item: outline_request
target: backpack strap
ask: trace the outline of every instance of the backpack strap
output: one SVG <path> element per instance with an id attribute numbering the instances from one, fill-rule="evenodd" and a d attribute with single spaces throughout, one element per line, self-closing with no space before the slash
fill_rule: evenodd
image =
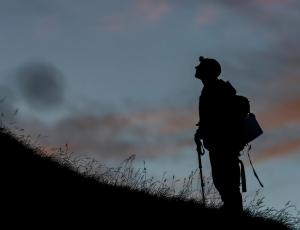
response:
<path id="1" fill-rule="evenodd" d="M 248 149 L 247 154 L 252 168 L 254 175 L 258 181 L 261 187 L 264 187 L 257 174 L 252 163 L 249 152 L 250 152 L 251 148 L 251 145 L 248 145 Z"/>
<path id="2" fill-rule="evenodd" d="M 239 163 L 241 168 L 241 176 L 242 188 L 242 192 L 246 192 L 247 191 L 246 184 L 246 179 L 244 166 L 243 162 L 239 159 Z"/>

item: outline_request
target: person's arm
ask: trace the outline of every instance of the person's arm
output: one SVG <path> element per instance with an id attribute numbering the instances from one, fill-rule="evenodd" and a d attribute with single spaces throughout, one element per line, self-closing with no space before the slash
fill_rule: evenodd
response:
<path id="1" fill-rule="evenodd" d="M 200 116 L 201 118 L 200 113 L 200 96 L 199 99 L 199 103 L 198 108 L 199 120 L 197 124 L 195 125 L 198 127 L 195 133 L 194 138 L 194 139 L 196 143 L 202 139 L 203 137 L 201 130 L 201 120 Z"/>

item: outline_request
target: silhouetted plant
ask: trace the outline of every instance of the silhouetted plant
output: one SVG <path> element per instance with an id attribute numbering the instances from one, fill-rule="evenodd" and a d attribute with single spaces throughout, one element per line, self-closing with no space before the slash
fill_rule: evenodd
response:
<path id="1" fill-rule="evenodd" d="M 134 167 L 135 154 L 125 159 L 117 168 L 109 168 L 103 165 L 91 158 L 84 157 L 80 158 L 74 158 L 71 164 L 78 170 L 83 173 L 91 175 L 96 178 L 101 182 L 117 186 L 125 186 L 135 190 L 138 190 L 159 196 L 177 198 L 183 200 L 192 200 L 200 204 L 203 203 L 200 187 L 200 181 L 198 169 L 191 172 L 189 176 L 181 181 L 173 176 L 169 180 L 165 171 L 160 179 L 157 180 L 153 177 L 147 177 L 147 170 L 145 166 L 145 161 L 142 169 Z M 272 207 L 266 207 L 264 200 L 265 198 L 260 195 L 259 189 L 248 203 L 245 199 L 245 214 L 254 217 L 261 217 L 271 219 L 275 222 L 283 223 L 291 229 L 298 229 L 300 226 L 300 211 L 295 216 L 288 211 L 292 210 L 297 208 L 289 202 L 281 209 L 276 209 Z M 205 178 L 205 188 L 206 204 L 210 207 L 219 208 L 221 205 L 221 200 L 212 182 L 211 176 Z M 65 158 L 68 162 L 71 158 Z M 179 186 L 176 184 L 182 184 Z"/>
<path id="2" fill-rule="evenodd" d="M 277 209 L 273 207 L 267 207 L 264 202 L 265 198 L 265 197 L 261 196 L 260 190 L 257 190 L 254 196 L 246 206 L 245 211 L 249 216 L 256 217 L 260 217 L 272 219 L 275 222 L 282 223 L 291 229 L 300 229 L 300 211 L 289 201 L 285 204 L 283 208 L 279 209 Z M 292 214 L 291 210 L 292 208 L 295 213 L 296 211 L 296 214 Z"/>

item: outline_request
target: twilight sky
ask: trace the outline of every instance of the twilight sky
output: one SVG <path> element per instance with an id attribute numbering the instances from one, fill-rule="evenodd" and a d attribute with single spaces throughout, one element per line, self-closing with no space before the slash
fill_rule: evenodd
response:
<path id="1" fill-rule="evenodd" d="M 222 64 L 222 78 L 231 82 L 239 93 L 250 98 L 252 111 L 256 114 L 264 130 L 264 135 L 254 141 L 252 155 L 265 186 L 264 192 L 270 205 L 279 206 L 290 200 L 300 208 L 300 186 L 295 179 L 299 177 L 300 149 L 300 49 L 298 42 L 300 34 L 300 2 L 295 0 L 259 0 L 247 1 L 226 0 L 222 1 L 138 0 L 83 1 L 79 0 L 0 0 L 0 109 L 4 116 L 2 120 L 8 124 L 14 120 L 18 123 L 10 125 L 22 128 L 50 150 L 67 142 L 74 154 L 82 154 L 94 157 L 108 164 L 118 162 L 135 153 L 138 161 L 146 160 L 149 170 L 155 175 L 161 175 L 164 171 L 182 178 L 197 167 L 197 161 L 193 136 L 198 118 L 197 109 L 198 98 L 202 88 L 201 82 L 194 79 L 194 68 L 200 55 L 215 58 Z M 256 181 L 247 167 L 250 194 L 258 188 Z M 207 162 L 207 174 L 210 169 Z"/>

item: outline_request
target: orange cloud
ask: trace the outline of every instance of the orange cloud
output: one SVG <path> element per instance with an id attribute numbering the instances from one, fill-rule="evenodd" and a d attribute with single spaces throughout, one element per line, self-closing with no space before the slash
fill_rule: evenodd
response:
<path id="1" fill-rule="evenodd" d="M 286 124 L 294 122 L 299 122 L 300 120 L 300 98 L 293 98 L 293 99 L 286 101 L 283 102 L 268 109 L 268 111 L 261 113 L 258 115 L 260 120 L 264 127 L 264 128 L 271 129 L 277 128 Z"/>
<path id="2" fill-rule="evenodd" d="M 283 157 L 291 153 L 291 152 L 299 150 L 300 153 L 300 139 L 294 139 L 296 140 L 292 140 L 280 143 L 264 150 L 265 151 L 262 151 L 256 159 L 256 161 L 259 161 L 268 160 L 272 158 Z"/>
<path id="3" fill-rule="evenodd" d="M 51 127 L 39 125 L 39 133 L 45 134 L 49 137 L 41 142 L 47 151 L 51 149 L 55 146 L 64 146 L 68 144 L 70 151 L 79 154 L 83 153 L 86 154 L 92 153 L 104 157 L 114 158 L 119 157 L 123 158 L 132 154 L 142 155 L 146 157 L 158 156 L 164 154 L 174 154 L 178 153 L 187 147 L 195 147 L 193 140 L 193 134 L 195 130 L 195 124 L 198 118 L 196 112 L 190 109 L 186 111 L 171 109 L 162 109 L 164 110 L 146 111 L 142 111 L 124 115 L 113 114 L 101 116 L 91 115 L 79 115 L 66 118 Z M 33 122 L 28 122 L 27 127 L 32 127 Z"/>

